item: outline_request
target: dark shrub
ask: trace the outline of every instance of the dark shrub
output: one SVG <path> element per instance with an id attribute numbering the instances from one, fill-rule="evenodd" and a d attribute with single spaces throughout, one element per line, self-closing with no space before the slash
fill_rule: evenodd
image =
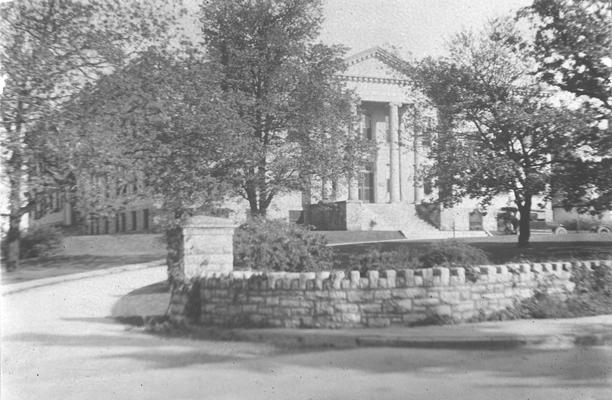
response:
<path id="1" fill-rule="evenodd" d="M 418 258 L 424 268 L 428 268 L 436 266 L 457 267 L 466 267 L 470 266 L 488 264 L 489 262 L 485 252 L 466 243 L 454 240 L 444 240 L 446 241 L 435 242 Z"/>
<path id="2" fill-rule="evenodd" d="M 572 270 L 571 281 L 575 283 L 574 290 L 562 297 L 554 294 L 548 294 L 545 287 L 538 289 L 532 297 L 521 301 L 511 307 L 488 318 L 490 319 L 543 318 L 571 318 L 612 313 L 612 268 L 605 266 L 600 266 L 589 268 L 582 266 L 575 266 Z"/>
<path id="3" fill-rule="evenodd" d="M 239 268 L 260 270 L 302 272 L 323 270 L 332 268 L 332 252 L 330 248 L 326 247 L 327 241 L 324 237 L 298 225 L 276 220 L 254 219 L 238 227 L 234 236 L 234 265 Z"/>
<path id="4" fill-rule="evenodd" d="M 41 227 L 34 227 L 27 230 L 21 238 L 20 245 L 20 258 L 29 258 L 54 255 L 61 247 L 63 238 L 61 230 L 54 227 L 43 226 Z"/>
<path id="5" fill-rule="evenodd" d="M 363 276 L 369 270 L 383 271 L 389 269 L 412 269 L 420 267 L 419 256 L 419 250 L 411 249 L 402 249 L 399 251 L 383 251 L 379 248 L 374 248 L 365 253 L 356 255 L 350 257 L 350 265 L 348 270 L 359 270 Z"/>
<path id="6" fill-rule="evenodd" d="M 469 245 L 465 243 L 453 240 L 447 240 L 434 243 L 424 248 L 407 249 L 405 248 L 399 251 L 383 251 L 375 248 L 365 253 L 351 257 L 350 270 L 359 269 L 362 273 L 369 270 L 401 269 L 430 268 L 435 266 L 452 267 L 461 267 L 470 268 L 470 266 L 488 264 L 489 261 L 484 251 Z"/>

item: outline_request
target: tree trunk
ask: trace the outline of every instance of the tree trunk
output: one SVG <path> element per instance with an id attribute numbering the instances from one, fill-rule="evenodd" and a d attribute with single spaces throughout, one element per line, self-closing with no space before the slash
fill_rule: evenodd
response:
<path id="1" fill-rule="evenodd" d="M 176 282 L 184 282 L 184 263 L 183 232 L 181 227 L 174 227 L 166 230 L 167 250 L 167 258 L 166 256 L 168 275 L 168 279 L 171 286 Z"/>
<path id="2" fill-rule="evenodd" d="M 312 188 L 311 177 L 308 173 L 302 176 L 302 200 L 303 218 L 303 222 L 304 226 L 308 226 L 310 223 L 310 209 L 312 193 Z"/>
<path id="3" fill-rule="evenodd" d="M 523 202 L 522 207 L 520 204 L 519 207 L 520 216 L 519 223 L 519 234 L 518 243 L 519 247 L 524 247 L 528 246 L 530 237 L 530 215 L 531 211 L 532 195 L 526 195 Z"/>
<path id="4" fill-rule="evenodd" d="M 13 271 L 19 268 L 20 252 L 20 226 L 22 213 L 21 200 L 21 186 L 23 174 L 22 171 L 22 159 L 19 150 L 14 150 L 10 160 L 10 169 L 9 176 L 10 184 L 9 207 L 9 229 L 7 235 L 7 271 Z"/>

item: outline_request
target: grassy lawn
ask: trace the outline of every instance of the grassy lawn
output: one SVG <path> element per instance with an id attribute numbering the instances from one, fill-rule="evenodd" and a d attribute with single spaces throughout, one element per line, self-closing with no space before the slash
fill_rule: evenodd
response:
<path id="1" fill-rule="evenodd" d="M 1 284 L 8 284 L 28 281 L 37 279 L 53 277 L 95 270 L 121 266 L 131 264 L 135 264 L 149 262 L 160 259 L 160 255 L 146 255 L 95 256 L 90 255 L 68 256 L 57 256 L 22 260 L 18 270 L 9 273 L 4 270 L 2 271 L 1 280 Z"/>
<path id="2" fill-rule="evenodd" d="M 586 234 L 580 234 L 556 235 L 544 234 L 532 236 L 530 246 L 526 248 L 518 248 L 516 236 L 498 236 L 479 238 L 464 238 L 456 240 L 465 242 L 484 251 L 492 263 L 499 264 L 525 261 L 538 262 L 578 259 L 582 260 L 597 259 L 612 259 L 612 237 L 602 235 Z M 349 245 L 334 246 L 335 257 L 340 260 L 341 268 L 348 268 L 351 255 L 366 253 L 373 248 L 382 251 L 396 251 L 406 248 L 418 249 L 426 247 L 435 240 L 426 241 L 392 242 L 373 244 Z"/>

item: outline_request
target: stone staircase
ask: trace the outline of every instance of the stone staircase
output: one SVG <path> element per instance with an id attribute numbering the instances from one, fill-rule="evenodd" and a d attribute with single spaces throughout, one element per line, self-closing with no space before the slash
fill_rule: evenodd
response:
<path id="1" fill-rule="evenodd" d="M 368 226 L 361 227 L 365 230 L 395 230 L 400 231 L 408 239 L 438 239 L 457 237 L 475 237 L 486 236 L 485 232 L 481 231 L 468 231 L 462 232 L 442 231 L 430 223 L 419 217 L 414 204 L 407 203 L 397 204 L 384 204 L 370 203 L 368 204 L 363 204 L 363 218 L 367 223 Z"/>
<path id="2" fill-rule="evenodd" d="M 404 232 L 413 233 L 440 232 L 437 228 L 422 219 L 417 215 L 414 204 L 379 204 L 371 203 L 369 204 L 364 204 L 364 215 L 372 221 L 373 229 L 378 230 L 400 230 Z"/>

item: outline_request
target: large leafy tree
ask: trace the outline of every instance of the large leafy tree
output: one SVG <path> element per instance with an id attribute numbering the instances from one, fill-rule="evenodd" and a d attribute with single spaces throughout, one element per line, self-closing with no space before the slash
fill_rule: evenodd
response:
<path id="1" fill-rule="evenodd" d="M 155 2 L 123 1 L 31 0 L 21 0 L 4 3 L 0 9 L 1 26 L 0 35 L 0 70 L 4 83 L 0 104 L 2 144 L 6 151 L 3 155 L 3 162 L 10 186 L 9 203 L 9 220 L 7 266 L 10 271 L 18 267 L 20 223 L 22 217 L 33 205 L 33 192 L 61 184 L 63 164 L 57 161 L 61 155 L 55 145 L 63 141 L 57 137 L 61 132 L 52 129 L 60 108 L 86 85 L 119 66 L 149 44 L 164 37 L 171 20 L 170 6 Z M 32 173 L 36 162 L 40 166 L 35 179 Z M 24 188 L 27 174 L 32 177 Z"/>
<path id="2" fill-rule="evenodd" d="M 320 0 L 253 0 L 222 0 L 203 3 L 201 20 L 203 35 L 212 66 L 221 72 L 221 86 L 226 93 L 232 93 L 239 101 L 235 116 L 245 125 L 236 138 L 236 146 L 243 151 L 233 165 L 231 181 L 237 193 L 248 200 L 252 215 L 265 215 L 274 196 L 286 190 L 302 189 L 314 174 L 324 178 L 334 178 L 348 174 L 359 161 L 365 147 L 354 132 L 346 129 L 353 121 L 351 110 L 352 97 L 336 76 L 343 68 L 343 48 L 315 43 L 322 19 Z"/>
<path id="3" fill-rule="evenodd" d="M 149 51 L 135 60 L 128 66 L 100 80 L 89 90 L 83 91 L 64 111 L 64 124 L 58 128 L 65 132 L 66 146 L 72 149 L 70 163 L 75 171 L 82 171 L 78 176 L 80 208 L 97 217 L 110 217 L 127 202 L 142 198 L 153 200 L 163 210 L 162 214 L 168 248 L 168 268 L 174 289 L 185 289 L 182 277 L 183 245 L 181 224 L 186 217 L 201 213 L 211 214 L 219 212 L 231 186 L 228 177 L 238 156 L 245 151 L 236 145 L 236 132 L 242 131 L 241 121 L 235 118 L 235 103 L 232 97 L 220 89 L 218 75 L 197 51 L 185 53 Z M 135 185 L 139 189 L 135 191 L 122 190 Z"/>
<path id="4" fill-rule="evenodd" d="M 76 173 L 83 173 L 76 179 L 88 187 L 79 187 L 80 208 L 99 215 L 110 215 L 125 203 L 141 197 L 156 200 L 167 215 L 166 226 L 171 228 L 179 225 L 183 217 L 216 210 L 222 202 L 230 185 L 226 181 L 237 153 L 242 151 L 234 146 L 236 133 L 242 129 L 240 122 L 234 118 L 234 102 L 219 87 L 217 73 L 195 53 L 181 56 L 174 53 L 149 51 L 136 59 L 126 67 L 100 80 L 89 90 L 84 91 L 63 111 L 64 121 L 60 129 L 65 132 L 65 147 L 71 148 L 69 163 Z M 137 191 L 123 190 L 124 186 L 138 185 Z M 109 190 L 122 195 L 107 194 Z"/>
<path id="5" fill-rule="evenodd" d="M 564 157 L 568 162 L 558 168 L 558 178 L 554 183 L 557 198 L 568 207 L 578 206 L 578 210 L 596 212 L 612 208 L 612 154 L 612 127 L 609 122 L 612 111 L 612 56 L 610 52 L 612 45 L 612 3 L 607 0 L 535 0 L 532 5 L 522 10 L 519 15 L 530 20 L 535 31 L 533 54 L 537 62 L 537 74 L 543 81 L 573 95 L 573 105 L 583 111 L 585 120 L 590 120 L 589 133 L 591 137 L 589 145 L 592 151 L 587 152 L 588 157 L 581 151 L 567 151 Z"/>
<path id="6" fill-rule="evenodd" d="M 462 32 L 450 41 L 450 56 L 439 59 L 426 59 L 420 64 L 417 76 L 423 89 L 439 110 L 439 123 L 431 139 L 433 164 L 429 172 L 439 188 L 440 199 L 446 206 L 456 203 L 466 196 L 481 199 L 485 205 L 496 195 L 511 193 L 520 212 L 519 245 L 527 245 L 530 236 L 529 223 L 535 195 L 549 196 L 551 180 L 558 164 L 565 161 L 559 157 L 567 150 L 587 145 L 589 137 L 584 131 L 588 126 L 577 112 L 555 106 L 550 99 L 550 91 L 540 85 L 533 75 L 534 63 L 527 45 L 511 20 L 494 20 L 481 32 Z"/>

